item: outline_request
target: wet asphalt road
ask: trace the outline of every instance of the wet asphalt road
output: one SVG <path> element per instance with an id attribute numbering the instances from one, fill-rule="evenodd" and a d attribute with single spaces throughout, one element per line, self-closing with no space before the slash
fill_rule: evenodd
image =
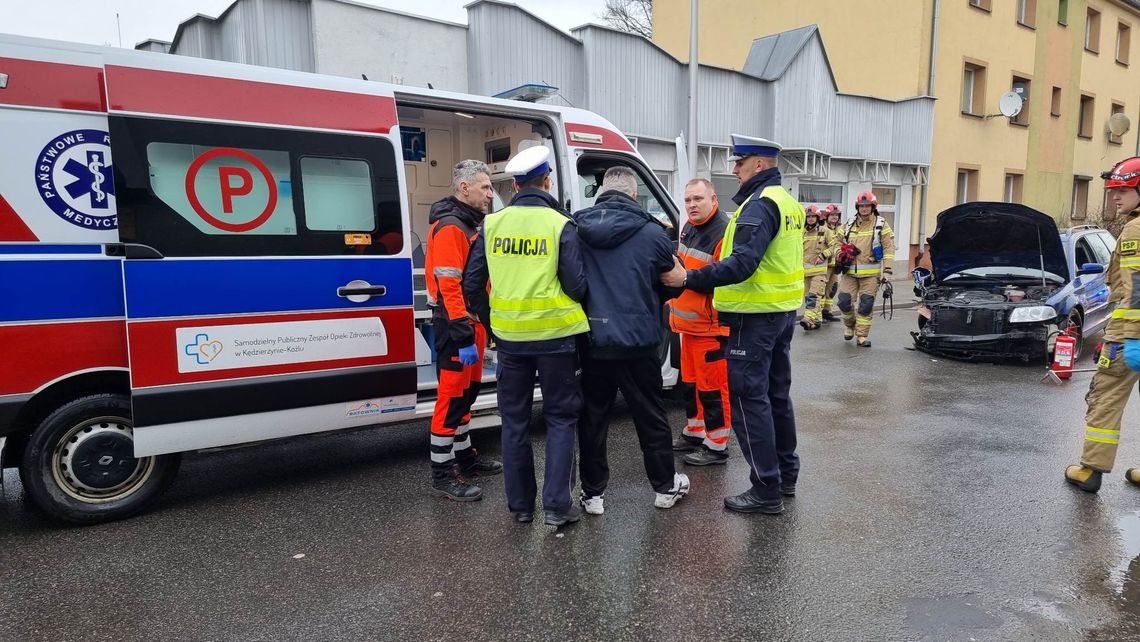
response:
<path id="1" fill-rule="evenodd" d="M 1140 463 L 1140 434 L 1126 433 L 1117 466 L 1098 496 L 1084 495 L 1062 483 L 1062 471 L 1079 453 L 1088 374 L 1061 388 L 1042 384 L 1038 367 L 959 364 L 906 350 L 915 312 L 900 310 L 891 324 L 876 320 L 869 352 L 844 343 L 838 326 L 795 339 L 795 393 L 803 466 L 798 495 L 781 517 L 726 513 L 721 498 L 746 488 L 747 471 L 733 438 L 728 466 L 690 470 L 694 492 L 671 511 L 654 510 L 629 417 L 622 411 L 611 433 L 612 480 L 604 514 L 555 533 L 538 523 L 520 526 L 507 517 L 500 476 L 486 482 L 483 502 L 457 505 L 428 496 L 427 433 L 425 424 L 343 434 L 188 457 L 179 478 L 154 511 L 131 520 L 88 528 L 57 527 L 26 507 L 15 471 L 8 471 L 0 507 L 0 640 L 1140 640 L 1140 490 L 1124 485 L 1121 470 Z M 477 433 L 475 443 L 485 453 L 498 453 L 498 429 Z M 1126 432 L 1140 423 L 1140 403 L 1125 413 Z M 685 417 L 675 402 L 670 414 L 678 431 Z"/>

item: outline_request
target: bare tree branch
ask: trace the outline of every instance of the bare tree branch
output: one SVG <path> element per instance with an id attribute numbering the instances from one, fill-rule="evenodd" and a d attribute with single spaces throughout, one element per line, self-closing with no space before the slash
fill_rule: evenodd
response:
<path id="1" fill-rule="evenodd" d="M 638 35 L 648 38 L 652 37 L 652 0 L 606 0 L 604 11 L 599 17 L 610 26 L 621 31 Z"/>

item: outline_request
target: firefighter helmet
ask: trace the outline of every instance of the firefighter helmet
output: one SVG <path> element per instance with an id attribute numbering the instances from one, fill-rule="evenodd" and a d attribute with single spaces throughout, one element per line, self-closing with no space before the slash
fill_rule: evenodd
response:
<path id="1" fill-rule="evenodd" d="M 877 209 L 877 198 L 870 190 L 859 194 L 856 200 L 856 206 L 865 205 L 870 205 Z"/>
<path id="2" fill-rule="evenodd" d="M 1108 189 L 1125 187 L 1140 188 L 1140 157 L 1132 157 L 1116 164 L 1112 169 L 1101 174 L 1101 178 L 1105 180 L 1105 188 Z"/>
<path id="3" fill-rule="evenodd" d="M 824 218 L 830 218 L 833 214 L 837 216 L 842 216 L 842 212 L 838 205 L 834 204 L 830 204 L 826 206 L 823 212 Z"/>
<path id="4" fill-rule="evenodd" d="M 815 205 L 810 205 L 805 208 L 805 217 L 810 216 L 820 217 L 821 216 L 819 208 Z"/>

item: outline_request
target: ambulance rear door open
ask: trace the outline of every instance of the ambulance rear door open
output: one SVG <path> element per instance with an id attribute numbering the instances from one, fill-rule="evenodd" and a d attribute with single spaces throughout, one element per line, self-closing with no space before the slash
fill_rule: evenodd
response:
<path id="1" fill-rule="evenodd" d="M 411 418 L 415 415 L 416 381 L 410 253 L 394 99 L 380 84 L 360 91 L 360 83 L 312 76 L 313 86 L 297 87 L 295 75 L 278 83 L 264 81 L 279 72 L 217 66 L 225 74 L 257 74 L 256 78 L 220 77 L 199 72 L 203 63 L 164 62 L 175 71 L 106 64 L 105 72 L 121 234 L 136 456 L 198 449 Z"/>

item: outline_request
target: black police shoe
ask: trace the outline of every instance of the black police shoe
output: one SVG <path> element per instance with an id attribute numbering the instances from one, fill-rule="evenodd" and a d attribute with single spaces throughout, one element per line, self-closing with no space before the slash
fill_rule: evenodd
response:
<path id="1" fill-rule="evenodd" d="M 533 521 L 533 511 L 517 511 L 512 513 L 513 518 L 520 523 L 529 523 Z"/>
<path id="2" fill-rule="evenodd" d="M 433 476 L 432 483 L 432 495 L 460 502 L 474 502 L 482 499 L 482 492 L 480 487 L 469 483 L 466 479 L 457 475 L 450 475 L 446 476 Z"/>
<path id="3" fill-rule="evenodd" d="M 789 483 L 784 483 L 781 488 L 781 494 L 785 497 L 794 497 L 796 493 L 796 483 L 787 484 Z"/>
<path id="4" fill-rule="evenodd" d="M 503 473 L 503 467 L 500 461 L 491 458 L 479 455 L 476 452 L 470 459 L 460 460 L 457 464 L 462 475 L 471 476 L 491 476 Z"/>
<path id="5" fill-rule="evenodd" d="M 703 440 L 693 438 L 685 435 L 681 435 L 673 442 L 672 449 L 676 452 L 692 452 L 698 450 L 701 446 Z"/>
<path id="6" fill-rule="evenodd" d="M 549 526 L 561 527 L 567 524 L 578 522 L 581 518 L 582 512 L 580 508 L 576 505 L 572 504 L 567 511 L 561 512 L 545 510 L 545 524 Z"/>
<path id="7" fill-rule="evenodd" d="M 724 502 L 725 508 L 734 512 L 749 513 L 779 514 L 783 512 L 784 507 L 782 498 L 768 499 L 758 497 L 750 490 L 735 496 L 725 497 Z"/>
<path id="8" fill-rule="evenodd" d="M 715 451 L 703 446 L 702 448 L 683 457 L 682 462 L 689 465 L 700 466 L 723 464 L 728 460 L 729 456 L 725 451 Z"/>

